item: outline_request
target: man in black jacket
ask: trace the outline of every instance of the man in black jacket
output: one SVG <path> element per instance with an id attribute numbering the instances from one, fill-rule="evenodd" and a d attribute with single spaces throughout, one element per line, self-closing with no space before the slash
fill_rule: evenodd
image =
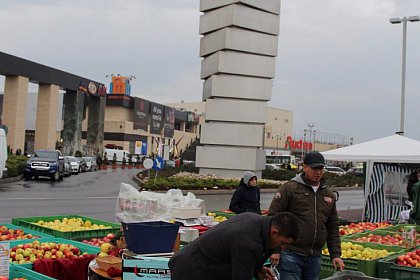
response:
<path id="1" fill-rule="evenodd" d="M 298 226 L 296 217 L 292 213 L 283 212 L 270 217 L 263 217 L 254 213 L 245 213 L 235 216 L 224 222 L 212 228 L 176 253 L 169 262 L 169 267 L 171 271 L 171 280 L 178 280 L 196 279 L 205 280 L 251 280 L 254 275 L 258 279 L 267 279 L 272 280 L 274 277 L 269 269 L 263 266 L 264 262 L 268 259 L 275 248 L 283 248 L 296 240 L 298 233 Z"/>
<path id="2" fill-rule="evenodd" d="M 257 178 L 255 174 L 250 171 L 245 171 L 238 187 L 235 191 L 231 199 L 229 210 L 237 214 L 245 212 L 253 212 L 261 215 L 260 200 L 260 191 L 257 185 Z"/>

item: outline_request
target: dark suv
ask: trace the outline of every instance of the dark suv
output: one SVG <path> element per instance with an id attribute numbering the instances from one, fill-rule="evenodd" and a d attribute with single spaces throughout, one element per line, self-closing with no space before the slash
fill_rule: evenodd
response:
<path id="1" fill-rule="evenodd" d="M 56 182 L 64 177 L 64 159 L 62 156 L 60 151 L 52 150 L 38 150 L 29 158 L 26 164 L 24 175 L 25 179 L 29 180 L 33 177 L 44 176 L 49 177 Z"/>

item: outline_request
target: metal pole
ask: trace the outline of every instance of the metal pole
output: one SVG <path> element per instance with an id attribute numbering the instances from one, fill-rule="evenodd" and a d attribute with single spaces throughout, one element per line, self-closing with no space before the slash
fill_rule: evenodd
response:
<path id="1" fill-rule="evenodd" d="M 405 85 L 406 65 L 406 52 L 407 22 L 407 17 L 403 17 L 403 40 L 402 61 L 402 70 L 401 91 L 401 107 L 400 128 L 400 134 L 404 136 L 404 125 L 405 105 Z"/>

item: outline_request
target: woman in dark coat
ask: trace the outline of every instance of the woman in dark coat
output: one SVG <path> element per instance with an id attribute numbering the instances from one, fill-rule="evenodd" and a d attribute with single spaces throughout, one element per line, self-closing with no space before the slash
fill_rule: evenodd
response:
<path id="1" fill-rule="evenodd" d="M 229 208 L 233 213 L 239 214 L 245 212 L 253 212 L 261 215 L 260 200 L 260 191 L 257 185 L 257 177 L 254 173 L 250 171 L 246 171 L 243 176 L 238 187 L 235 191 L 231 199 Z"/>

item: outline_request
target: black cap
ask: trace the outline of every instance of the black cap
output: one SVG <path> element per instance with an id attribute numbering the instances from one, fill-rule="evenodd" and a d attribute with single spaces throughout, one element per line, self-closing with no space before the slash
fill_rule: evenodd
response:
<path id="1" fill-rule="evenodd" d="M 325 164 L 325 160 L 322 154 L 318 152 L 311 152 L 307 154 L 304 159 L 304 164 L 305 164 L 312 168 L 323 166 L 324 168 Z"/>

